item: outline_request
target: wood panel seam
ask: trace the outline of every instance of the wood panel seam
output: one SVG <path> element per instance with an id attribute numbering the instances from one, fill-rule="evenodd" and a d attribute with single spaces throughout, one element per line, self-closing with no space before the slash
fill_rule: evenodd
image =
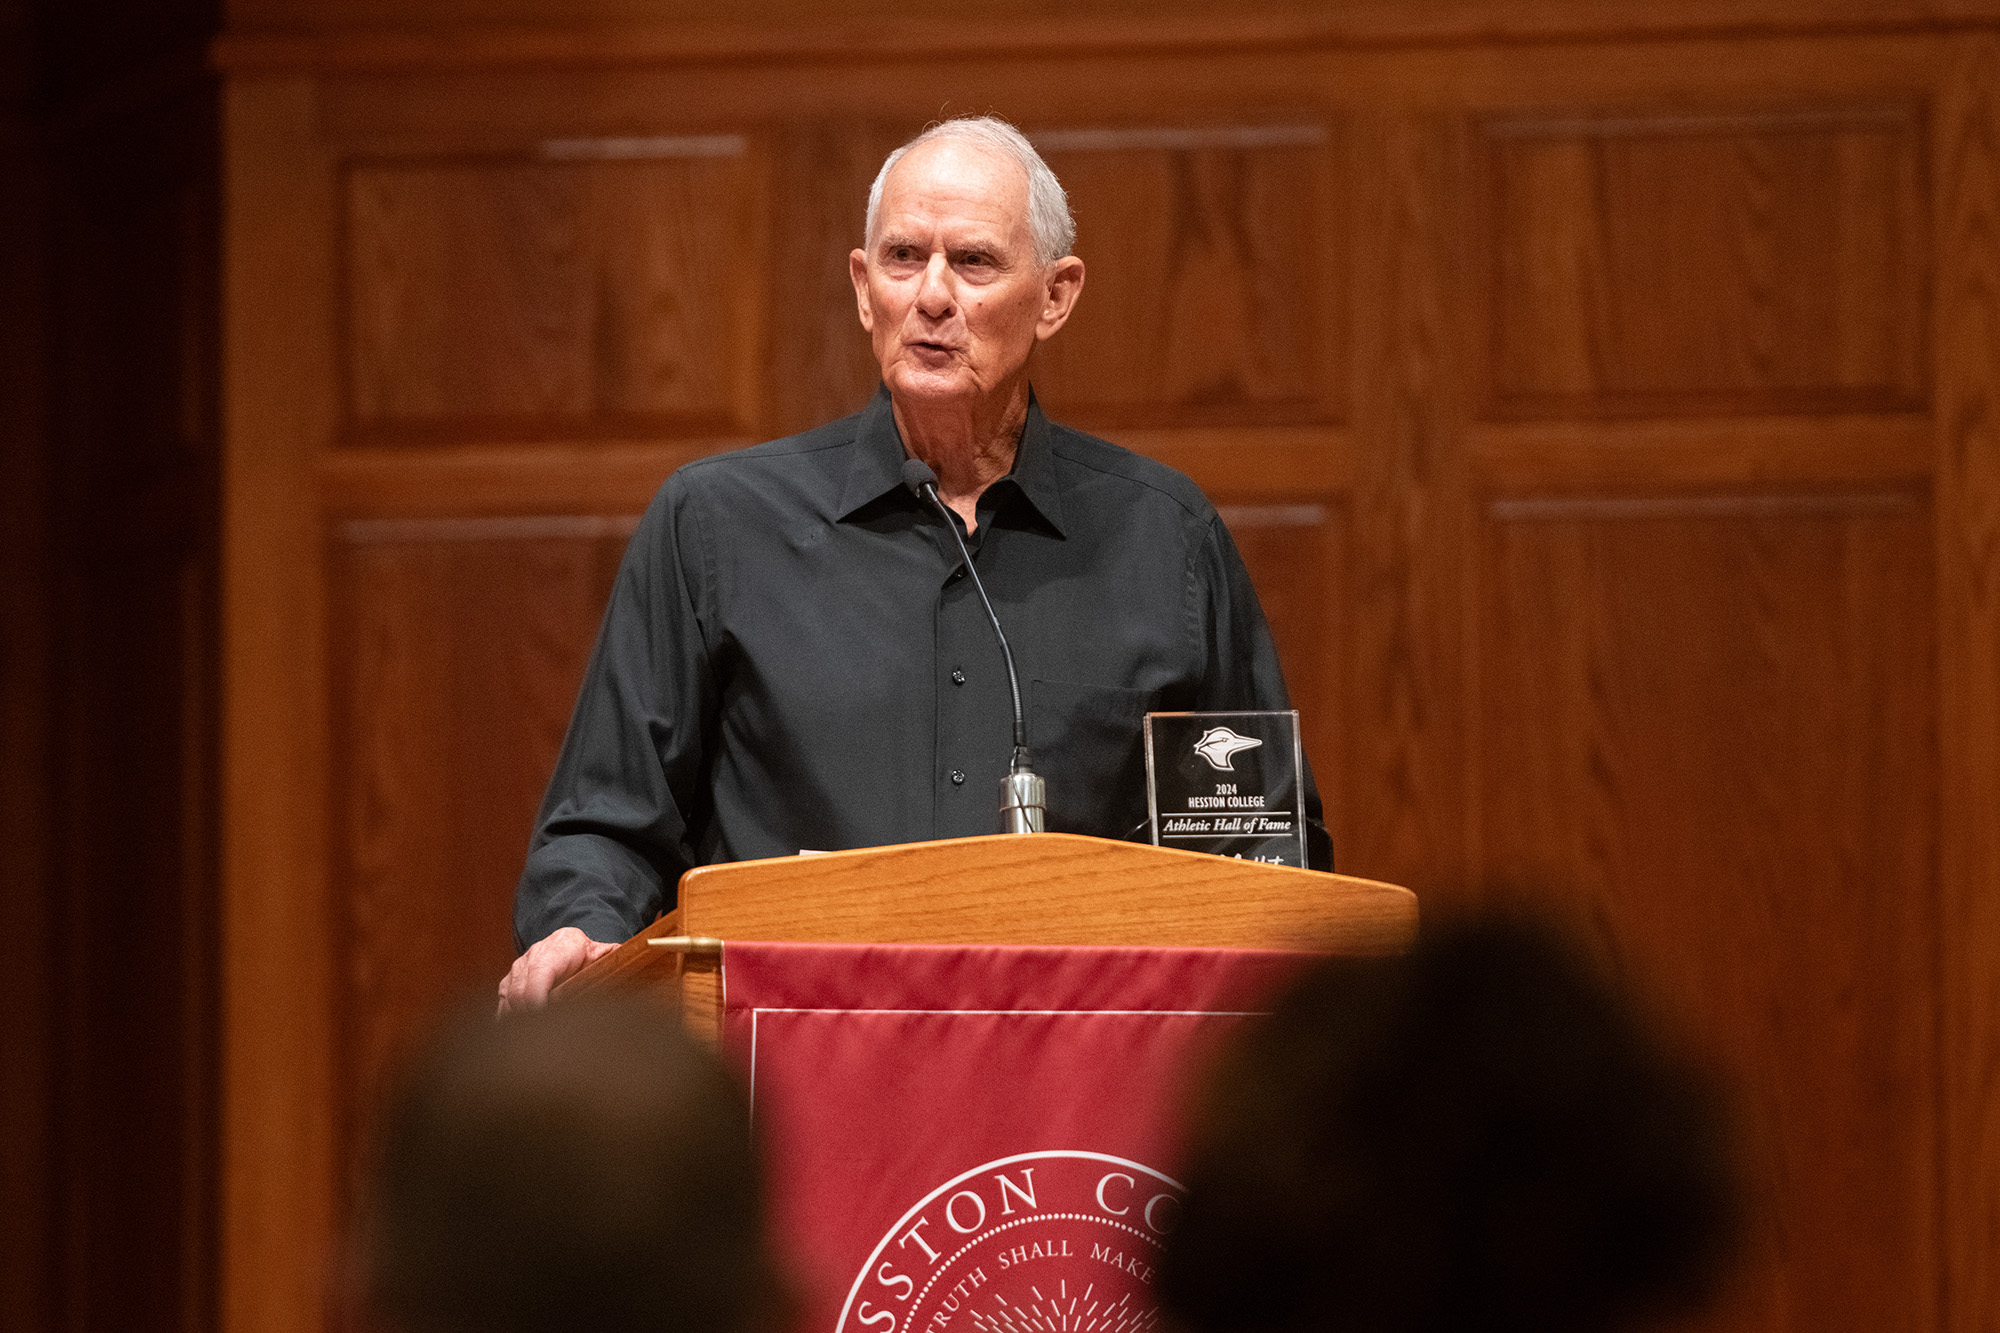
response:
<path id="1" fill-rule="evenodd" d="M 862 59 L 925 59 L 1142 54 L 1196 51 L 1211 53 L 1573 43 L 1639 35 L 1648 40 L 1954 33 L 1989 30 L 2000 20 L 2000 5 L 1981 4 L 1982 12 L 1940 17 L 1924 6 L 1896 13 L 1854 3 L 1829 16 L 1824 5 L 1765 2 L 1762 15 L 1692 18 L 1652 6 L 1537 5 L 1527 21 L 1470 6 L 1425 17 L 1387 1 L 1318 15 L 1242 15 L 1220 20 L 1158 15 L 1143 25 L 1120 19 L 1045 19 L 971 31 L 834 21 L 811 24 L 607 24 L 571 27 L 468 24 L 426 30 L 354 27 L 315 31 L 238 25 L 211 46 L 210 64 L 228 74 L 306 72 L 380 73 L 563 66 L 592 67 L 807 63 Z"/>

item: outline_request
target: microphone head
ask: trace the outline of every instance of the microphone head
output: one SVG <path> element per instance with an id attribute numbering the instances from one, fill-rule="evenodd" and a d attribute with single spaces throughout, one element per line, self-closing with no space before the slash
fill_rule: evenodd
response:
<path id="1" fill-rule="evenodd" d="M 937 477 L 933 469 L 919 458 L 909 457 L 903 463 L 901 472 L 903 483 L 910 491 L 921 499 L 927 489 L 936 486 Z"/>

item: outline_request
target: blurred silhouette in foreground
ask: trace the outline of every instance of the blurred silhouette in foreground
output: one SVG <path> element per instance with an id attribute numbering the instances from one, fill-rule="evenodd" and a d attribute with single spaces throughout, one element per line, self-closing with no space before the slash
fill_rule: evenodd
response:
<path id="1" fill-rule="evenodd" d="M 1173 1323 L 1203 1333 L 1312 1329 L 1380 1333 L 1531 1329 L 1555 1333 L 1619 1330 L 1699 1305 L 1720 1279 L 1735 1228 L 1736 1195 L 1710 1088 L 1661 1051 L 1630 1007 L 1545 930 L 1519 921 L 1488 919 L 1430 929 L 1405 957 L 1327 962 L 1312 969 L 1223 1060 L 1196 1111 L 1186 1209 L 1162 1262 L 1161 1299 Z"/>
<path id="2" fill-rule="evenodd" d="M 783 1322 L 783 1291 L 765 1247 L 760 1193 L 745 1096 L 712 1056 L 689 1037 L 675 1012 L 651 1002 L 586 999 L 506 1018 L 468 1017 L 446 1028 L 414 1065 L 389 1111 L 360 1243 L 366 1299 L 373 1324 L 402 1333 L 626 1333 L 764 1333 Z"/>

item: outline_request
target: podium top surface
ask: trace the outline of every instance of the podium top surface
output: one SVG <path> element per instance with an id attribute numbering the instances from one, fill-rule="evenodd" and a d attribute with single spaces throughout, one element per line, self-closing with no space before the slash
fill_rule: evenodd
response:
<path id="1" fill-rule="evenodd" d="M 677 929 L 692 936 L 836 943 L 955 943 L 1300 948 L 1345 953 L 1393 952 L 1408 946 L 1417 925 L 1417 899 L 1406 889 L 1370 880 L 1078 835 L 1039 834 L 986 836 L 697 867 L 682 877 Z"/>

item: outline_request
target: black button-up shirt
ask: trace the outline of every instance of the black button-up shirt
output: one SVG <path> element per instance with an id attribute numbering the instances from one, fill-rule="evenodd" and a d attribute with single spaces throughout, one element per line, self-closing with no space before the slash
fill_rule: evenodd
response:
<path id="1" fill-rule="evenodd" d="M 787 439 L 700 460 L 676 470 L 647 510 L 622 563 L 516 896 L 516 940 L 523 946 L 569 924 L 602 941 L 625 939 L 672 905 L 679 874 L 698 864 L 998 832 L 997 790 L 1011 754 L 1012 710 L 1002 655 L 942 516 L 902 485 L 903 448 L 885 390 L 860 414 Z M 1196 485 L 1168 467 L 1048 421 L 1031 401 L 1013 471 L 982 493 L 970 546 L 1018 662 L 1034 766 L 1048 781 L 1048 828 L 1118 838 L 1146 836 L 1141 718 L 1146 711 L 1289 708 L 1272 640 L 1232 539 Z M 1318 797 L 1308 774 L 1307 811 L 1320 865 L 1328 860 Z"/>

